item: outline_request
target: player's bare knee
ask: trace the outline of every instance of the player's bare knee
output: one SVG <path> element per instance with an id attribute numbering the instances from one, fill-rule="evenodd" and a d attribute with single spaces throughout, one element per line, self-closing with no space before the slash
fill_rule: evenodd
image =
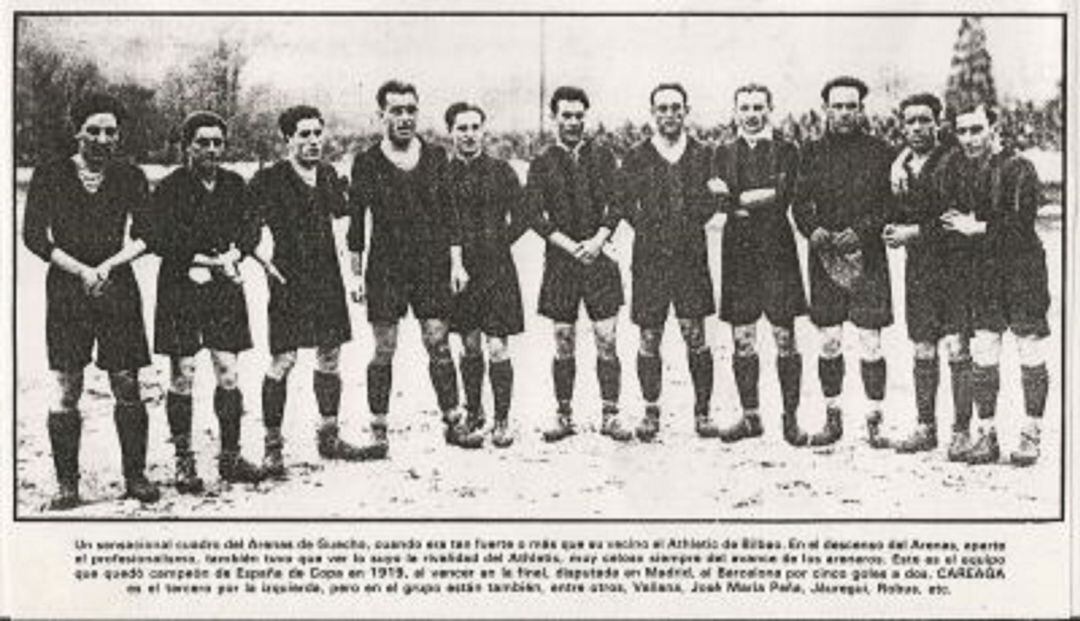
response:
<path id="1" fill-rule="evenodd" d="M 985 331 L 977 331 L 971 342 L 971 355 L 973 363 L 980 366 L 990 366 L 997 365 L 1000 357 L 1000 347 L 1001 337 L 1000 333 Z"/>
<path id="2" fill-rule="evenodd" d="M 507 337 L 499 337 L 493 336 L 487 338 L 487 344 L 488 354 L 490 362 L 496 363 L 505 361 L 509 359 L 509 346 Z"/>
<path id="3" fill-rule="evenodd" d="M 297 353 L 294 351 L 276 354 L 272 358 L 270 367 L 266 375 L 276 381 L 284 381 L 288 376 L 297 361 Z"/>
<path id="4" fill-rule="evenodd" d="M 700 351 L 706 348 L 706 343 L 704 325 L 703 321 L 699 319 L 694 319 L 690 320 L 680 320 L 679 323 L 681 335 L 688 351 L 695 352 Z"/>
<path id="5" fill-rule="evenodd" d="M 642 328 L 640 332 L 639 351 L 639 355 L 649 358 L 659 356 L 663 333 L 661 328 Z"/>
<path id="6" fill-rule="evenodd" d="M 824 358 L 836 358 L 842 354 L 842 327 L 835 327 L 823 328 L 821 331 L 821 356 Z"/>
<path id="7" fill-rule="evenodd" d="M 1046 349 L 1049 342 L 1048 338 L 1036 336 L 1024 336 L 1018 335 L 1016 338 L 1020 363 L 1023 366 L 1037 366 L 1043 364 L 1047 361 L 1048 357 Z"/>
<path id="8" fill-rule="evenodd" d="M 596 323 L 594 327 L 594 331 L 597 354 L 600 359 L 609 360 L 614 359 L 617 355 L 617 333 L 615 327 L 614 319 Z"/>
<path id="9" fill-rule="evenodd" d="M 122 370 L 120 371 L 114 371 L 109 373 L 110 386 L 114 397 L 119 403 L 125 403 L 129 404 L 141 402 L 140 390 L 137 370 Z"/>
<path id="10" fill-rule="evenodd" d="M 971 354 L 968 339 L 958 334 L 953 334 L 942 337 L 941 346 L 950 362 L 961 362 L 970 360 Z"/>
<path id="11" fill-rule="evenodd" d="M 576 338 L 573 326 L 557 325 L 554 330 L 555 348 L 555 356 L 559 359 L 569 359 L 575 357 L 576 343 Z"/>
<path id="12" fill-rule="evenodd" d="M 859 329 L 860 359 L 868 361 L 880 360 L 883 356 L 881 342 L 881 332 L 877 329 Z"/>
<path id="13" fill-rule="evenodd" d="M 63 411 L 68 411 L 77 409 L 83 388 L 83 372 L 80 368 L 78 371 L 69 372 L 65 371 L 59 371 L 55 373 L 56 383 L 56 392 L 54 408 Z"/>
<path id="14" fill-rule="evenodd" d="M 937 355 L 937 345 L 932 342 L 920 341 L 914 343 L 914 358 L 917 360 L 933 360 Z"/>
<path id="15" fill-rule="evenodd" d="M 775 325 L 771 328 L 777 352 L 778 357 L 791 357 L 797 353 L 797 343 L 793 326 Z"/>
<path id="16" fill-rule="evenodd" d="M 318 371 L 325 373 L 336 374 L 339 372 L 340 357 L 340 346 L 335 346 L 331 347 L 320 347 L 316 349 L 316 367 Z"/>
<path id="17" fill-rule="evenodd" d="M 196 367 L 194 357 L 175 357 L 171 359 L 170 390 L 176 394 L 185 395 L 190 395 L 193 389 Z"/>
<path id="18" fill-rule="evenodd" d="M 395 355 L 397 344 L 397 333 L 396 324 L 374 324 L 373 329 L 375 345 L 373 353 L 372 364 L 379 365 L 390 365 Z"/>
<path id="19" fill-rule="evenodd" d="M 464 355 L 470 357 L 483 356 L 482 339 L 482 334 L 480 330 L 476 330 L 462 335 L 462 346 Z M 490 350 L 493 347 L 492 342 L 495 337 L 488 339 L 488 346 Z"/>

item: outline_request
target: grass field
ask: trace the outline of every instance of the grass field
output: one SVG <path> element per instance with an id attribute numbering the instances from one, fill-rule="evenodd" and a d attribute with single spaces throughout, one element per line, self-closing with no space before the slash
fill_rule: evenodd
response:
<path id="1" fill-rule="evenodd" d="M 165 485 L 163 500 L 154 507 L 117 499 L 122 491 L 118 448 L 111 417 L 111 400 L 105 375 L 91 366 L 81 407 L 85 418 L 82 493 L 88 504 L 61 517 L 512 518 L 1041 518 L 1057 516 L 1060 501 L 1061 455 L 1062 230 L 1059 207 L 1050 206 L 1038 226 L 1047 249 L 1052 289 L 1051 383 L 1042 460 L 1029 470 L 1002 465 L 973 468 L 946 462 L 943 450 L 908 457 L 869 449 L 861 440 L 863 405 L 856 351 L 849 351 L 845 401 L 847 433 L 839 445 L 826 450 L 791 449 L 780 440 L 778 391 L 768 330 L 761 329 L 762 412 L 767 426 L 765 438 L 730 446 L 696 438 L 692 429 L 692 397 L 681 341 L 672 322 L 664 343 L 665 369 L 663 429 L 658 443 L 617 446 L 593 432 L 599 417 L 591 338 L 582 322 L 575 412 L 586 433 L 554 446 L 542 444 L 538 432 L 553 418 L 549 365 L 553 346 L 548 322 L 535 314 L 543 244 L 530 234 L 514 250 L 525 296 L 526 332 L 511 342 L 518 377 L 511 419 L 518 439 L 511 449 L 465 452 L 444 445 L 416 322 L 403 323 L 391 408 L 391 458 L 371 465 L 325 463 L 316 456 L 314 438 L 317 415 L 310 387 L 313 359 L 305 351 L 291 377 L 285 427 L 288 482 L 230 487 L 218 485 L 214 463 L 218 429 L 211 410 L 213 379 L 206 354 L 201 354 L 195 401 L 195 449 L 210 492 L 197 498 L 179 496 L 169 485 L 173 469 L 162 398 L 168 382 L 167 360 L 159 357 L 141 375 L 151 414 L 149 476 Z M 44 419 L 50 387 L 44 348 L 44 264 L 18 244 L 16 280 L 17 383 L 16 440 L 18 515 L 56 517 L 41 510 L 54 486 Z M 261 272 L 249 261 L 243 270 L 256 349 L 242 354 L 241 384 L 249 411 L 243 422 L 244 453 L 256 461 L 261 455 L 260 381 L 269 359 L 266 347 L 266 284 Z M 352 306 L 354 340 L 343 349 L 343 434 L 350 440 L 367 441 L 364 369 L 373 345 L 362 307 Z M 909 345 L 900 311 L 898 323 L 883 333 L 889 368 L 886 422 L 890 433 L 905 433 L 915 422 Z M 730 365 L 731 341 L 728 326 L 711 317 L 706 326 L 716 357 L 714 416 L 724 424 L 740 415 Z M 1023 412 L 1015 347 L 1006 337 L 998 427 L 1005 452 L 1014 447 Z M 805 427 L 817 429 L 824 417 L 814 360 L 819 337 L 804 317 L 796 323 L 798 342 L 805 358 L 801 418 Z M 620 320 L 619 352 L 623 363 L 623 410 L 629 424 L 636 424 L 641 402 L 633 365 L 638 337 L 624 310 Z M 144 257 L 135 264 L 150 327 L 157 258 Z M 895 305 L 903 309 L 903 251 L 890 251 Z M 622 227 L 611 250 L 623 266 L 626 284 L 632 232 Z M 719 279 L 721 217 L 708 227 L 714 283 Z M 939 419 L 946 430 L 952 416 L 947 368 L 939 390 Z M 20 191 L 15 206 L 21 215 L 25 197 Z"/>

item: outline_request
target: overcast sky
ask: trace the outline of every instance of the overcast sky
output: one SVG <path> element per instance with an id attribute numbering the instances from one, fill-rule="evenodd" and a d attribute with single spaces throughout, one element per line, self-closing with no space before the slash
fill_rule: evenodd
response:
<path id="1" fill-rule="evenodd" d="M 818 91 L 825 80 L 843 72 L 864 78 L 873 89 L 867 106 L 874 110 L 890 110 L 897 95 L 917 90 L 944 91 L 960 17 L 435 17 L 306 16 L 244 17 L 146 17 L 82 16 L 25 18 L 20 27 L 48 37 L 74 53 L 92 57 L 111 78 L 130 77 L 150 85 L 221 37 L 241 41 L 250 59 L 241 78 L 246 85 L 269 84 L 299 101 L 306 100 L 362 126 L 373 119 L 375 87 L 390 76 L 414 81 L 421 91 L 422 124 L 437 125 L 447 104 L 458 99 L 474 99 L 489 110 L 493 129 L 537 127 L 541 64 L 545 65 L 547 89 L 570 82 L 585 87 L 593 100 L 593 119 L 611 123 L 647 120 L 648 92 L 659 81 L 680 81 L 689 89 L 694 119 L 707 125 L 730 117 L 730 92 L 750 79 L 773 87 L 779 114 L 818 106 Z M 1000 95 L 1041 101 L 1054 95 L 1062 73 L 1061 30 L 1059 18 L 983 18 Z M 891 83 L 898 94 L 889 96 L 883 85 Z"/>

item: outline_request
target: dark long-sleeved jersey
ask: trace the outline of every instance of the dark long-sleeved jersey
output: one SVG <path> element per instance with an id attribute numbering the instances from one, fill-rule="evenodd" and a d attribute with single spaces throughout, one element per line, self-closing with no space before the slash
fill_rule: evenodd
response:
<path id="1" fill-rule="evenodd" d="M 686 147 L 681 158 L 674 164 L 663 158 L 650 141 L 642 142 L 630 151 L 617 175 L 620 212 L 635 230 L 634 253 L 635 261 L 648 260 L 657 256 L 696 256 L 707 252 L 704 224 L 716 213 L 719 204 L 707 188 L 711 165 L 711 155 L 708 149 L 692 138 L 688 137 Z"/>
<path id="2" fill-rule="evenodd" d="M 460 228 L 456 237 L 462 243 L 465 268 L 471 273 L 485 270 L 491 263 L 509 260 L 511 245 L 529 228 L 524 210 L 523 192 L 517 176 L 509 164 L 482 153 L 471 161 L 455 158 L 447 165 L 445 180 L 446 195 L 455 214 L 455 223 Z"/>
<path id="3" fill-rule="evenodd" d="M 889 175 L 894 155 L 888 145 L 879 139 L 860 132 L 849 135 L 830 133 L 803 149 L 794 209 L 795 221 L 801 233 L 808 238 L 818 226 L 831 231 L 839 231 L 850 227 L 857 233 L 865 249 L 884 249 L 881 239 L 882 227 L 893 217 L 893 203 Z"/>
<path id="4" fill-rule="evenodd" d="M 590 141 L 580 145 L 576 158 L 562 146 L 551 146 L 533 160 L 530 166 L 526 188 L 526 202 L 531 225 L 536 232 L 546 239 L 557 230 L 578 242 L 594 236 L 599 228 L 606 227 L 613 231 L 621 219 L 615 196 L 615 179 L 617 164 L 614 155 L 607 149 Z"/>
<path id="5" fill-rule="evenodd" d="M 368 270 L 389 270 L 395 273 L 419 262 L 449 262 L 449 247 L 460 242 L 452 208 L 445 192 L 444 181 L 447 158 L 445 149 L 422 142 L 419 162 L 414 169 L 407 171 L 401 169 L 388 159 L 377 143 L 357 155 L 353 163 L 349 196 L 351 221 L 347 239 L 350 251 L 361 252 L 368 248 Z M 366 240 L 366 216 L 370 210 L 372 218 L 370 241 Z"/>
<path id="6" fill-rule="evenodd" d="M 54 248 L 59 248 L 84 264 L 96 266 L 121 250 L 125 242 L 129 216 L 131 220 L 130 235 L 133 239 L 144 239 L 148 234 L 147 207 L 149 193 L 147 180 L 141 169 L 123 162 L 112 162 L 105 167 L 103 183 L 95 194 L 87 192 L 80 181 L 75 162 L 69 158 L 39 166 L 34 172 L 27 197 L 23 234 L 24 241 L 29 250 L 48 263 Z"/>
<path id="7" fill-rule="evenodd" d="M 213 191 L 208 190 L 188 167 L 180 167 L 164 178 L 155 190 L 151 199 L 151 232 L 147 240 L 149 249 L 162 257 L 162 274 L 184 273 L 195 254 L 215 255 L 227 251 L 232 244 L 246 256 L 252 252 L 259 239 L 259 219 L 246 184 L 241 176 L 228 170 L 219 169 Z"/>

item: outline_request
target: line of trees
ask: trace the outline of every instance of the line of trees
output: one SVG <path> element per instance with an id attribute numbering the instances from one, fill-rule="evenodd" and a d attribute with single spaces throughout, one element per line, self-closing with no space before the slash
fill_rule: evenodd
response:
<path id="1" fill-rule="evenodd" d="M 241 44 L 222 39 L 190 60 L 186 65 L 172 69 L 158 85 L 150 86 L 130 80 L 108 80 L 92 60 L 65 52 L 35 30 L 20 30 L 16 57 L 15 140 L 17 166 L 32 166 L 44 160 L 73 152 L 74 144 L 67 117 L 70 104 L 89 91 L 106 91 L 115 95 L 127 105 L 131 118 L 124 134 L 124 151 L 135 161 L 143 163 L 173 163 L 179 159 L 175 125 L 189 112 L 198 109 L 215 110 L 230 120 L 229 160 L 265 162 L 274 159 L 280 142 L 276 122 L 277 114 L 287 101 L 269 85 L 248 85 L 242 80 L 247 58 Z M 944 101 L 954 107 L 971 101 L 998 104 L 992 73 L 992 60 L 986 48 L 986 36 L 978 17 L 962 18 Z M 1011 102 L 1001 108 L 1006 139 L 1020 148 L 1036 147 L 1060 150 L 1062 142 L 1062 95 L 1060 81 L 1057 96 L 1041 105 L 1028 101 Z M 529 159 L 552 137 L 531 132 L 506 132 L 491 136 L 491 147 L 500 157 Z M 812 110 L 800 115 L 777 119 L 778 130 L 799 143 L 819 136 L 825 125 L 819 112 Z M 648 134 L 648 128 L 628 123 L 612 128 L 599 127 L 598 138 L 620 153 Z M 368 134 L 333 132 L 328 154 L 332 159 L 372 143 L 378 137 Z M 869 130 L 896 144 L 901 140 L 899 121 L 895 116 L 875 116 L 868 119 Z M 734 126 L 730 123 L 691 128 L 701 139 L 722 141 L 734 135 Z M 430 132 L 428 138 L 437 142 L 446 140 Z"/>

